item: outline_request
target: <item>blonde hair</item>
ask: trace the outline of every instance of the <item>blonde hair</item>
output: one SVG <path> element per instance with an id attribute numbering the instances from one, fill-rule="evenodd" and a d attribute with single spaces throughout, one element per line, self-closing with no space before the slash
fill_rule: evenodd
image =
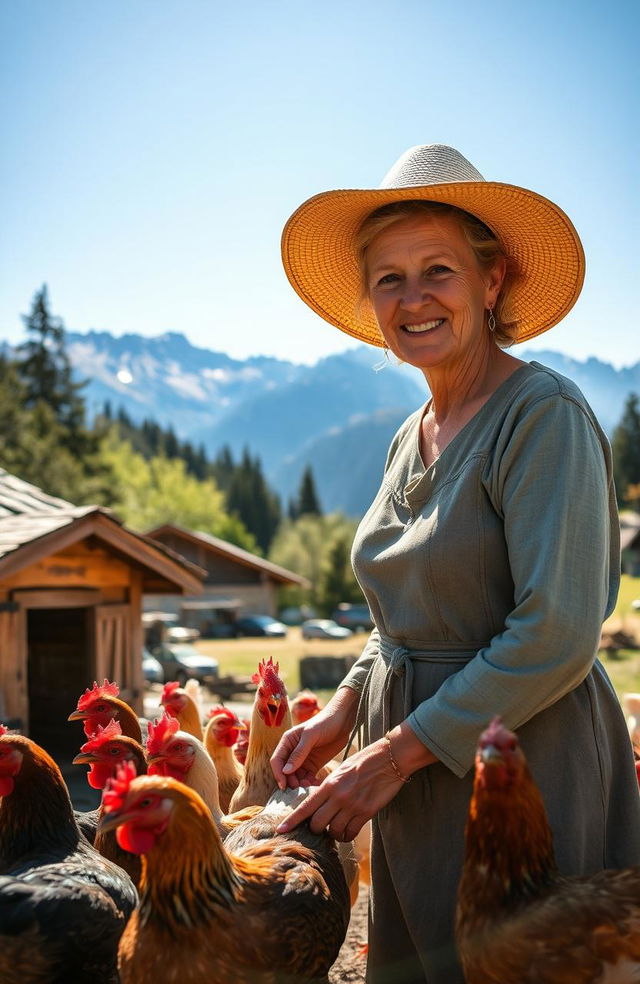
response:
<path id="1" fill-rule="evenodd" d="M 517 335 L 517 322 L 510 309 L 510 297 L 513 285 L 519 274 L 515 258 L 509 255 L 498 238 L 480 219 L 461 209 L 444 203 L 418 200 L 407 200 L 382 206 L 365 218 L 356 235 L 356 256 L 360 274 L 361 290 L 357 306 L 358 314 L 364 301 L 368 299 L 367 274 L 367 250 L 374 238 L 381 232 L 402 219 L 419 215 L 431 217 L 447 216 L 456 220 L 474 254 L 479 267 L 483 271 L 491 270 L 499 257 L 503 257 L 506 263 L 505 277 L 493 311 L 496 323 L 494 337 L 499 346 L 506 347 L 515 342 Z"/>

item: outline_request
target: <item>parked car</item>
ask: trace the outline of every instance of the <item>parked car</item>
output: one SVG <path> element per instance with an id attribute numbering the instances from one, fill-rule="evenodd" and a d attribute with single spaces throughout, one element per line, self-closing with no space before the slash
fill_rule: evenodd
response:
<path id="1" fill-rule="evenodd" d="M 204 685 L 213 684 L 217 681 L 219 673 L 219 665 L 217 660 L 199 651 L 195 646 L 188 644 L 161 644 L 154 649 L 153 654 L 161 664 L 165 682 L 177 680 L 182 687 L 190 677 Z"/>
<path id="2" fill-rule="evenodd" d="M 274 637 L 285 637 L 287 634 L 287 627 L 281 622 L 268 615 L 253 615 L 239 618 L 235 623 L 235 632 L 237 636 L 246 636 L 257 637 L 261 636 Z"/>
<path id="3" fill-rule="evenodd" d="M 200 637 L 200 633 L 198 629 L 179 625 L 167 626 L 167 642 L 172 644 L 185 643 L 195 643 Z"/>
<path id="4" fill-rule="evenodd" d="M 305 620 L 317 617 L 317 611 L 307 604 L 301 606 L 289 606 L 280 610 L 280 619 L 286 626 L 299 626 Z"/>
<path id="5" fill-rule="evenodd" d="M 341 626 L 357 631 L 371 631 L 374 626 L 373 620 L 367 604 L 360 604 L 340 603 L 336 609 L 332 614 L 332 618 Z"/>
<path id="6" fill-rule="evenodd" d="M 142 664 L 143 676 L 146 682 L 151 684 L 154 683 L 162 684 L 164 681 L 164 674 L 162 664 L 147 650 L 143 648 L 142 657 Z"/>
<path id="7" fill-rule="evenodd" d="M 303 639 L 343 639 L 352 635 L 352 630 L 338 625 L 334 620 L 328 619 L 313 619 L 303 622 L 301 632 Z"/>

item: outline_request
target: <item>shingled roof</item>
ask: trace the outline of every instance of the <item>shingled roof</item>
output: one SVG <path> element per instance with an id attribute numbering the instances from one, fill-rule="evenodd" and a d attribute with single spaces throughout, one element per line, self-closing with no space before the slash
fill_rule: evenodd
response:
<path id="1" fill-rule="evenodd" d="M 37 559 L 37 555 L 62 549 L 69 543 L 90 535 L 95 535 L 109 543 L 113 549 L 135 565 L 152 571 L 164 580 L 192 593 L 200 591 L 206 572 L 177 553 L 147 536 L 128 529 L 110 510 L 94 505 L 76 506 L 62 499 L 54 497 L 0 468 L 0 577 L 9 575 Z"/>

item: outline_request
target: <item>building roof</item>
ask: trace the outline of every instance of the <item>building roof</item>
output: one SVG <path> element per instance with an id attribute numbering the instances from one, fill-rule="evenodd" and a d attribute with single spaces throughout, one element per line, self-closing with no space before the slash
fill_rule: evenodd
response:
<path id="1" fill-rule="evenodd" d="M 172 534 L 189 542 L 200 545 L 210 552 L 227 558 L 245 566 L 262 571 L 275 581 L 284 584 L 293 584 L 305 587 L 309 586 L 307 579 L 280 566 L 272 563 L 235 545 L 204 532 L 187 530 L 174 524 L 165 524 L 147 532 L 147 536 L 154 539 L 166 534 Z"/>
<path id="2" fill-rule="evenodd" d="M 40 514 L 44 512 L 65 512 L 76 508 L 73 504 L 47 494 L 40 489 L 12 475 L 0 467 L 0 518 L 30 514 Z"/>
<path id="3" fill-rule="evenodd" d="M 77 506 L 49 495 L 0 468 L 0 580 L 8 578 L 23 568 L 84 538 L 92 535 L 108 544 L 114 553 L 144 572 L 143 589 L 156 593 L 171 592 L 200 593 L 206 572 L 163 545 L 125 527 L 111 511 L 94 505 Z"/>

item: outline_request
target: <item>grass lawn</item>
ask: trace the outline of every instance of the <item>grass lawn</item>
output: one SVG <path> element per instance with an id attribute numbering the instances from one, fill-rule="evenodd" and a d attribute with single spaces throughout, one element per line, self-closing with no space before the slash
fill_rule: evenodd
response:
<path id="1" fill-rule="evenodd" d="M 197 646 L 204 652 L 218 659 L 221 675 L 231 674 L 245 676 L 254 673 L 260 660 L 271 656 L 280 666 L 280 672 L 290 694 L 295 694 L 300 687 L 299 662 L 303 656 L 359 656 L 367 637 L 367 633 L 358 633 L 344 640 L 334 641 L 317 640 L 307 641 L 302 639 L 299 627 L 291 627 L 285 639 L 246 638 L 227 640 L 199 640 Z M 623 575 L 616 609 L 606 625 L 614 630 L 620 628 L 635 635 L 640 643 L 640 612 L 635 612 L 631 603 L 636 599 L 640 599 L 640 579 Z M 617 658 L 613 659 L 602 653 L 601 658 L 619 696 L 628 691 L 640 692 L 640 651 L 620 650 Z M 320 691 L 319 696 L 326 702 L 332 691 Z"/>
<path id="2" fill-rule="evenodd" d="M 295 694 L 300 688 L 299 661 L 304 656 L 359 656 L 368 637 L 367 632 L 355 633 L 345 640 L 303 640 L 299 627 L 289 627 L 287 638 L 248 638 L 212 640 L 198 640 L 197 648 L 218 660 L 222 677 L 228 674 L 246 676 L 255 673 L 260 660 L 270 658 L 279 663 L 280 673 L 290 695 Z M 323 702 L 331 696 L 332 691 L 316 691 Z"/>

